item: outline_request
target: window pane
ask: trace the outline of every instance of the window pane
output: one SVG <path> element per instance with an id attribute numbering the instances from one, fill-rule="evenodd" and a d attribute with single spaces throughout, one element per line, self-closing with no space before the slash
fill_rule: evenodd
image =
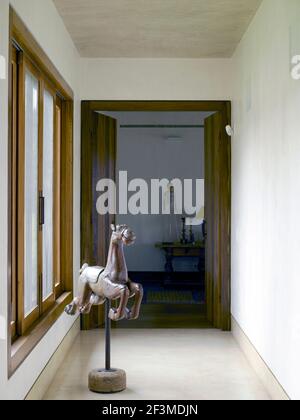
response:
<path id="1" fill-rule="evenodd" d="M 25 80 L 25 181 L 25 241 L 24 282 L 24 299 L 25 317 L 33 311 L 37 307 L 38 301 L 38 208 L 38 100 L 39 84 L 37 79 L 30 73 L 26 71 Z"/>
<path id="2" fill-rule="evenodd" d="M 53 167 L 54 159 L 53 161 L 54 143 L 54 100 L 52 95 L 48 91 L 44 91 L 44 101 L 43 150 L 43 193 L 45 200 L 45 222 L 43 230 L 43 301 L 53 293 L 53 211 Z"/>
<path id="3" fill-rule="evenodd" d="M 62 130 L 61 123 L 61 109 L 60 104 L 56 104 L 56 125 L 55 130 L 56 138 L 55 136 L 54 157 L 54 198 L 54 221 L 55 219 L 54 228 L 54 273 L 55 287 L 58 288 L 61 284 L 60 261 L 60 240 L 61 242 L 60 233 L 60 203 L 61 173 L 61 134 Z M 61 291 L 60 289 L 56 289 L 56 298 L 58 297 Z"/>
<path id="4" fill-rule="evenodd" d="M 16 235 L 17 222 L 16 219 L 17 213 L 16 209 L 17 191 L 17 179 L 16 181 L 17 173 L 17 154 L 16 150 L 17 138 L 17 93 L 18 95 L 17 86 L 17 51 L 14 46 L 12 49 L 11 76 L 11 95 L 12 99 L 11 118 L 11 143 L 12 141 L 11 150 L 12 167 L 11 176 L 11 196 L 12 194 L 11 209 L 12 215 L 11 224 L 12 228 L 11 233 L 11 244 L 12 248 L 11 261 L 12 268 L 11 275 L 11 321 L 13 326 L 12 331 L 13 338 L 16 334 L 17 308 L 17 296 L 16 261 L 17 246 Z"/>

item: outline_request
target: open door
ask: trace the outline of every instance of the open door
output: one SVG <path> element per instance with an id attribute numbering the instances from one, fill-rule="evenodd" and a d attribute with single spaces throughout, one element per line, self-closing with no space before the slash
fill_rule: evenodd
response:
<path id="1" fill-rule="evenodd" d="M 110 224 L 114 221 L 113 217 L 100 217 L 96 211 L 96 201 L 98 197 L 96 190 L 96 185 L 99 179 L 105 177 L 115 179 L 116 155 L 116 138 L 117 132 L 115 120 L 95 112 L 100 109 L 106 109 L 114 112 L 122 110 L 131 111 L 195 111 L 216 110 L 215 114 L 205 120 L 205 176 L 207 236 L 206 249 L 206 280 L 208 319 L 213 327 L 227 331 L 231 329 L 230 286 L 230 259 L 231 205 L 231 143 L 225 129 L 226 125 L 231 123 L 231 108 L 229 102 L 210 102 L 200 103 L 180 102 L 176 103 L 162 102 L 103 102 L 83 101 L 82 106 L 81 210 L 81 263 L 87 262 L 92 265 L 105 265 L 110 234 L 109 229 Z M 83 317 L 82 327 L 85 329 L 96 328 L 103 325 L 103 308 L 93 308 L 91 315 Z"/>
<path id="2" fill-rule="evenodd" d="M 230 330 L 231 326 L 230 295 L 230 222 L 231 188 L 230 178 L 231 164 L 231 156 L 230 139 L 226 133 L 225 128 L 227 122 L 224 117 L 224 113 L 217 112 L 205 120 L 205 217 L 207 229 L 206 246 L 206 285 L 207 301 L 208 319 L 216 329 Z"/>
<path id="3" fill-rule="evenodd" d="M 116 174 L 116 155 L 117 133 L 117 120 L 95 112 L 88 114 L 86 124 L 89 124 L 90 129 L 84 132 L 89 133 L 82 136 L 81 164 L 81 263 L 87 263 L 90 265 L 96 265 L 105 266 L 109 247 L 110 229 L 111 223 L 114 223 L 114 216 L 109 215 L 101 216 L 97 213 L 96 206 L 98 195 L 96 188 L 98 181 L 103 178 L 107 178 L 115 180 Z M 104 310 L 102 305 L 98 307 L 93 307 L 91 313 L 82 317 L 82 328 L 86 330 L 100 327 L 104 322 Z"/>

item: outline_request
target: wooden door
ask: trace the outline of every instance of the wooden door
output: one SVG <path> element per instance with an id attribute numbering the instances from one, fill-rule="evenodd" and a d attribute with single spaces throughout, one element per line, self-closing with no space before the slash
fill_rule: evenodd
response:
<path id="1" fill-rule="evenodd" d="M 96 204 L 99 194 L 96 190 L 97 183 L 100 179 L 107 178 L 115 180 L 116 162 L 117 124 L 116 120 L 96 112 L 86 114 L 85 124 L 88 124 L 88 131 L 83 129 L 81 159 L 81 264 L 105 266 L 108 252 L 110 233 L 110 226 L 114 221 L 114 216 L 111 215 L 101 216 L 97 213 Z M 93 307 L 90 315 L 86 315 L 82 317 L 82 329 L 90 329 L 100 327 L 104 323 L 103 306 L 98 307 Z"/>
<path id="2" fill-rule="evenodd" d="M 208 318 L 214 327 L 225 330 L 230 330 L 230 214 L 231 194 L 230 171 L 231 154 L 230 139 L 226 133 L 225 128 L 227 122 L 224 117 L 225 113 L 217 112 L 205 120 L 205 217 L 207 224 L 206 255 L 206 287 Z"/>

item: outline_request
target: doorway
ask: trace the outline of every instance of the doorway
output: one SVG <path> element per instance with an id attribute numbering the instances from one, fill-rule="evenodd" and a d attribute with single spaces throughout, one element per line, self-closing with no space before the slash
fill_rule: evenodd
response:
<path id="1" fill-rule="evenodd" d="M 190 171 L 186 170 L 181 174 L 183 178 L 205 177 L 205 208 L 206 232 L 190 229 L 183 235 L 182 217 L 173 222 L 173 238 L 166 238 L 171 221 L 161 216 L 148 221 L 160 234 L 151 241 L 143 240 L 141 244 L 130 251 L 128 266 L 132 280 L 142 282 L 146 290 L 142 317 L 138 322 L 119 322 L 118 327 L 135 327 L 186 328 L 214 327 L 225 330 L 230 330 L 230 140 L 224 128 L 230 123 L 230 102 L 82 102 L 82 160 L 81 255 L 82 263 L 87 262 L 91 265 L 105 265 L 108 250 L 110 233 L 109 227 L 112 222 L 136 224 L 139 232 L 147 219 L 138 220 L 138 216 L 112 216 L 99 216 L 96 211 L 96 184 L 100 178 L 116 179 L 119 170 L 134 169 L 130 178 L 141 177 L 148 171 L 148 175 L 173 179 L 180 169 L 189 167 Z M 83 329 L 99 328 L 103 323 L 103 308 L 94 308 L 90 316 L 83 316 L 82 325 Z M 172 175 L 170 163 L 177 153 L 183 154 L 186 146 L 181 139 L 190 137 L 190 155 L 185 151 L 186 158 L 191 160 L 190 166 L 182 155 L 182 162 Z M 199 172 L 191 167 L 196 165 L 192 155 L 198 152 L 193 146 L 192 130 L 195 136 L 198 130 L 199 139 Z M 159 153 L 164 159 L 170 154 L 169 164 L 164 167 L 159 163 Z M 160 150 L 158 155 L 150 156 L 154 146 Z M 142 148 L 137 137 L 148 139 Z M 189 259 L 191 269 L 177 267 L 186 264 Z M 144 149 L 149 160 L 139 156 Z M 151 158 L 155 160 L 154 165 L 155 171 L 151 172 Z M 171 250 L 173 270 L 169 271 Z M 203 175 L 201 175 L 201 158 L 203 161 Z M 203 149 L 201 157 L 201 129 Z"/>

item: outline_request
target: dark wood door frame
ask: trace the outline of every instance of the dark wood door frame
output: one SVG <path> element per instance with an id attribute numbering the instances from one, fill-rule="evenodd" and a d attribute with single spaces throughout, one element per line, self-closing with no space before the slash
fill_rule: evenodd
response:
<path id="1" fill-rule="evenodd" d="M 227 134 L 225 129 L 226 125 L 231 124 L 231 101 L 82 101 L 82 141 L 81 145 L 82 163 L 86 160 L 94 134 L 93 123 L 94 113 L 100 111 L 121 112 L 119 111 L 136 112 L 211 112 L 215 111 L 221 114 L 223 130 L 220 141 L 224 143 L 227 152 L 223 162 L 227 178 L 222 184 L 222 194 L 226 196 L 226 200 L 222 199 L 220 211 L 222 215 L 218 223 L 220 245 L 218 248 L 221 255 L 219 261 L 222 261 L 219 273 L 221 285 L 220 294 L 214 297 L 214 301 L 208 303 L 212 307 L 218 307 L 218 312 L 222 315 L 215 319 L 211 320 L 214 327 L 228 332 L 231 328 L 231 139 Z M 85 209 L 85 198 L 84 191 L 87 191 L 92 187 L 86 183 L 89 182 L 84 175 L 86 165 L 82 164 L 81 185 L 81 262 L 88 257 L 86 251 L 89 239 L 86 234 L 89 230 L 87 223 L 91 222 L 87 216 L 87 209 Z"/>

